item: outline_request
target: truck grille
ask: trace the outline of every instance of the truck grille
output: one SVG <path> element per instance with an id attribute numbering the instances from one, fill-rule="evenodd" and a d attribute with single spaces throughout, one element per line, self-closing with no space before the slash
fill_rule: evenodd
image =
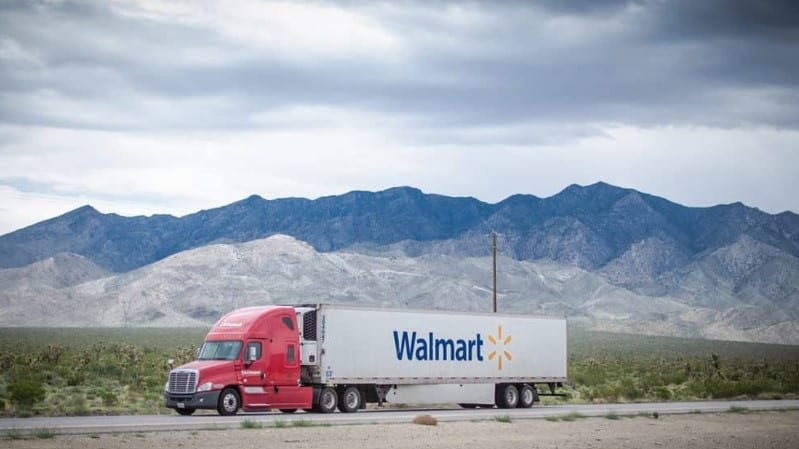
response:
<path id="1" fill-rule="evenodd" d="M 168 392 L 173 393 L 193 393 L 195 392 L 198 379 L 198 371 L 194 370 L 174 370 L 169 373 Z"/>

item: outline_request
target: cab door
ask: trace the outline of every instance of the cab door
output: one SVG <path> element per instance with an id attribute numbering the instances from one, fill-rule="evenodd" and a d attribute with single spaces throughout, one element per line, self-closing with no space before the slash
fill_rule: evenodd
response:
<path id="1" fill-rule="evenodd" d="M 243 394 L 242 401 L 245 409 L 269 408 L 269 400 L 267 386 L 267 376 L 268 344 L 262 340 L 251 340 L 247 342 L 243 356 L 243 365 L 241 373 L 242 381 L 242 390 Z"/>

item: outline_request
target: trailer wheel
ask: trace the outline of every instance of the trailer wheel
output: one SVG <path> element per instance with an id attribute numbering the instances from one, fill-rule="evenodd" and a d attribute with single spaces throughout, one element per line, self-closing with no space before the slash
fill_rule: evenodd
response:
<path id="1" fill-rule="evenodd" d="M 319 395 L 319 402 L 316 407 L 316 410 L 321 413 L 331 413 L 335 411 L 337 404 L 337 395 L 335 389 L 328 387 L 324 387 L 321 391 Z"/>
<path id="2" fill-rule="evenodd" d="M 519 408 L 531 408 L 535 402 L 536 398 L 535 390 L 529 384 L 523 384 L 519 392 L 519 396 L 518 405 Z"/>
<path id="3" fill-rule="evenodd" d="M 355 387 L 350 386 L 341 391 L 338 400 L 338 408 L 341 412 L 348 413 L 356 412 L 360 406 L 361 402 L 361 392 Z"/>
<path id="4" fill-rule="evenodd" d="M 290 409 L 279 409 L 282 413 L 291 414 L 296 412 L 297 410 L 296 408 L 292 408 Z"/>
<path id="5" fill-rule="evenodd" d="M 457 404 L 462 408 L 467 409 L 474 409 L 478 407 L 478 405 L 477 404 L 469 403 L 461 403 Z"/>
<path id="6" fill-rule="evenodd" d="M 197 410 L 193 408 L 177 408 L 175 409 L 178 414 L 186 416 L 191 415 Z"/>
<path id="7" fill-rule="evenodd" d="M 519 394 L 518 389 L 513 385 L 510 384 L 506 385 L 502 385 L 498 387 L 498 391 L 497 406 L 500 408 L 516 408 L 518 404 L 519 400 Z"/>
<path id="8" fill-rule="evenodd" d="M 218 413 L 224 416 L 235 415 L 240 407 L 240 397 L 235 388 L 227 388 L 222 391 L 219 397 L 217 408 Z"/>

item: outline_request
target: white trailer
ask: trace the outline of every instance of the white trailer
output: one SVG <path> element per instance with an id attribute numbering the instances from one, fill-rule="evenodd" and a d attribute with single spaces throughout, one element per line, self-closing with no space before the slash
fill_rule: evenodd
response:
<path id="1" fill-rule="evenodd" d="M 300 339 L 302 366 L 301 382 L 306 385 L 327 385 L 340 389 L 354 387 L 365 400 L 359 398 L 361 407 L 366 401 L 421 404 L 438 403 L 458 403 L 464 406 L 530 407 L 538 398 L 538 386 L 544 384 L 552 390 L 567 380 L 567 332 L 565 319 L 519 315 L 482 313 L 463 313 L 444 311 L 380 309 L 329 305 L 295 307 L 301 331 Z"/>

